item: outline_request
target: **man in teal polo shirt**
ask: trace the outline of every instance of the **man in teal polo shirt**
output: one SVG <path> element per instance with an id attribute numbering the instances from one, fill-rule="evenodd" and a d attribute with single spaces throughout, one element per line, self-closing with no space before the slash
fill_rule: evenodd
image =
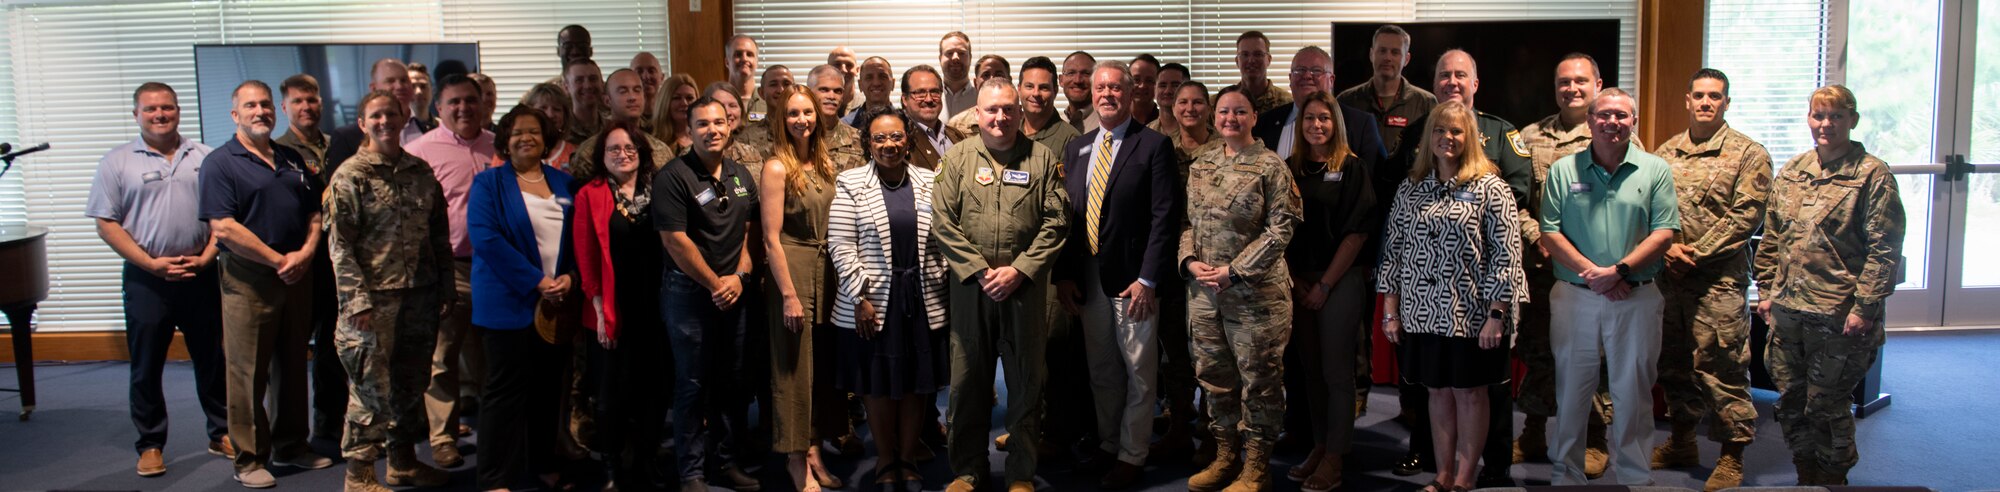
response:
<path id="1" fill-rule="evenodd" d="M 1591 102 L 1588 117 L 1593 139 L 1588 151 L 1560 158 L 1551 166 L 1542 190 L 1540 244 L 1554 261 L 1557 284 L 1551 291 L 1551 342 L 1556 360 L 1557 425 L 1550 455 L 1554 485 L 1585 484 L 1583 440 L 1590 407 L 1588 403 L 1598 385 L 1600 355 L 1606 371 L 1615 408 L 1652 409 L 1651 389 L 1656 378 L 1664 301 L 1653 280 L 1663 267 L 1659 261 L 1679 227 L 1678 204 L 1669 163 L 1631 143 L 1632 129 L 1636 119 L 1635 100 L 1628 92 L 1614 88 L 1601 91 Z M 1616 480 L 1623 484 L 1649 484 L 1650 418 L 1615 419 L 1609 434 Z"/>

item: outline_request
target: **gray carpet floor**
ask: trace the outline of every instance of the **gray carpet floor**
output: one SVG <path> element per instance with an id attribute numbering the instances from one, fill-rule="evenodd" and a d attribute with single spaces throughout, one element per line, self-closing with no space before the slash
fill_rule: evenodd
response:
<path id="1" fill-rule="evenodd" d="M 173 430 L 166 453 L 169 472 L 158 478 L 140 478 L 133 473 L 132 431 L 126 401 L 127 365 L 115 361 L 38 366 L 39 407 L 29 422 L 15 420 L 19 394 L 0 394 L 0 491 L 28 490 L 159 491 L 243 490 L 231 480 L 229 463 L 205 453 L 199 413 L 192 396 L 192 371 L 186 363 L 169 364 L 166 381 Z M 1893 405 L 1857 424 L 1862 460 L 1851 476 L 1857 485 L 1921 485 L 1948 492 L 2000 488 L 2000 413 L 1994 412 L 2000 392 L 2000 332 L 1892 333 L 1887 348 L 1884 390 L 1893 394 Z M 1408 434 L 1390 418 L 1398 412 L 1395 388 L 1377 387 L 1370 399 L 1370 414 L 1361 417 L 1343 491 L 1416 490 L 1430 475 L 1397 477 L 1388 470 L 1401 453 Z M 1759 440 L 1748 449 L 1746 473 L 1748 485 L 1789 485 L 1795 480 L 1782 434 L 1770 413 L 1775 394 L 1758 392 Z M 1096 476 L 1072 472 L 1073 463 L 1057 460 L 1042 465 L 1037 483 L 1041 490 L 1095 490 Z M 1147 467 L 1141 491 L 1184 490 L 1186 477 L 1198 469 L 1185 460 L 1157 461 Z M 339 466 L 314 472 L 278 468 L 279 490 L 340 490 Z M 864 480 L 871 480 L 872 456 L 846 458 L 829 456 L 829 464 L 850 483 L 845 490 L 864 490 Z M 1700 489 L 1708 469 L 1654 471 L 1656 483 Z M 784 491 L 783 457 L 771 457 L 757 473 L 769 491 Z M 1525 485 L 1546 484 L 1550 465 L 1530 463 L 1514 466 L 1511 474 Z M 924 466 L 929 490 L 941 490 L 950 476 L 941 458 Z M 1283 468 L 1302 459 L 1302 452 L 1279 453 L 1275 491 L 1293 491 L 1299 486 L 1281 477 Z M 474 490 L 471 454 L 466 465 L 452 471 L 454 482 L 445 490 Z M 995 452 L 991 456 L 996 484 L 1006 454 Z M 1702 440 L 1703 460 L 1713 461 L 1718 445 Z M 0 366 L 0 385 L 15 379 L 12 366 Z M 333 443 L 315 442 L 322 454 L 335 455 Z M 1654 439 L 1665 437 L 1664 424 L 1658 425 Z M 477 435 L 464 443 L 477 446 Z"/>

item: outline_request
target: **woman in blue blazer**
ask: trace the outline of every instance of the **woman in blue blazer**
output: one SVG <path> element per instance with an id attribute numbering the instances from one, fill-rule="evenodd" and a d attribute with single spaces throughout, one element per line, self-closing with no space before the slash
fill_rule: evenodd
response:
<path id="1" fill-rule="evenodd" d="M 505 490 L 522 467 L 534 470 L 551 487 L 558 483 L 561 464 L 553 455 L 564 360 L 569 352 L 568 339 L 546 340 L 535 328 L 537 305 L 562 303 L 574 288 L 574 267 L 567 236 L 572 204 L 570 176 L 544 163 L 550 142 L 556 141 L 561 132 L 540 113 L 526 106 L 516 106 L 501 120 L 496 137 L 497 150 L 507 157 L 507 164 L 478 173 L 471 184 L 466 213 L 467 232 L 473 248 L 471 277 L 473 324 L 482 329 L 488 360 L 480 426 L 478 480 L 482 490 Z"/>

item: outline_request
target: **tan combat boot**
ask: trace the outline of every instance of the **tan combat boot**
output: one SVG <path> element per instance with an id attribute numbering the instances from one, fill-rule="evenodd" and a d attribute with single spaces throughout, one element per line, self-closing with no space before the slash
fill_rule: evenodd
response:
<path id="1" fill-rule="evenodd" d="M 375 476 L 374 461 L 349 460 L 347 464 L 344 480 L 344 492 L 351 492 L 393 492 L 378 482 Z"/>
<path id="2" fill-rule="evenodd" d="M 1530 461 L 1543 462 L 1548 461 L 1548 450 L 1546 436 L 1546 425 L 1548 417 L 1532 416 L 1525 417 L 1523 428 L 1514 443 L 1513 452 L 1513 463 L 1525 463 Z"/>
<path id="3" fill-rule="evenodd" d="M 1698 466 L 1699 454 L 1693 423 L 1674 422 L 1669 438 L 1654 449 L 1651 458 L 1651 468 L 1655 470 L 1673 468 L 1684 468 Z"/>
<path id="4" fill-rule="evenodd" d="M 1722 447 L 1721 454 L 1704 486 L 1704 492 L 1714 492 L 1740 486 L 1742 479 L 1742 455 L 1746 445 L 1739 443 L 1725 443 Z"/>
<path id="5" fill-rule="evenodd" d="M 1606 434 L 1607 422 L 1593 420 L 1587 426 L 1585 473 L 1587 478 L 1594 479 L 1599 478 L 1605 474 L 1608 464 L 1609 455 Z"/>
<path id="6" fill-rule="evenodd" d="M 450 480 L 450 473 L 417 460 L 413 446 L 397 446 L 389 449 L 389 465 L 384 481 L 387 485 L 402 486 L 436 487 L 446 485 Z"/>
<path id="7" fill-rule="evenodd" d="M 1224 492 L 1261 492 L 1269 486 L 1270 479 L 1268 473 L 1271 444 L 1259 443 L 1251 443 L 1245 446 L 1242 466 L 1234 481 Z"/>
<path id="8" fill-rule="evenodd" d="M 1238 443 L 1232 438 L 1218 436 L 1210 441 L 1215 444 L 1215 452 L 1213 460 L 1202 470 L 1189 478 L 1187 487 L 1190 492 L 1215 492 L 1230 484 L 1238 473 L 1237 456 Z"/>

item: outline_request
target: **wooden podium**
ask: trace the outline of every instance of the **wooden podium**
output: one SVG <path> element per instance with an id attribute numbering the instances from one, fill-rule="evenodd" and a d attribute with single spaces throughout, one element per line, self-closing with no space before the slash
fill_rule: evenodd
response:
<path id="1" fill-rule="evenodd" d="M 4 313 L 9 319 L 19 384 L 18 391 L 22 394 L 20 420 L 28 420 L 36 405 L 33 371 L 34 365 L 31 321 L 38 304 L 49 296 L 48 264 L 45 239 L 48 231 L 43 227 L 19 225 L 0 225 L 0 272 L 7 272 L 0 279 L 0 313 Z"/>

